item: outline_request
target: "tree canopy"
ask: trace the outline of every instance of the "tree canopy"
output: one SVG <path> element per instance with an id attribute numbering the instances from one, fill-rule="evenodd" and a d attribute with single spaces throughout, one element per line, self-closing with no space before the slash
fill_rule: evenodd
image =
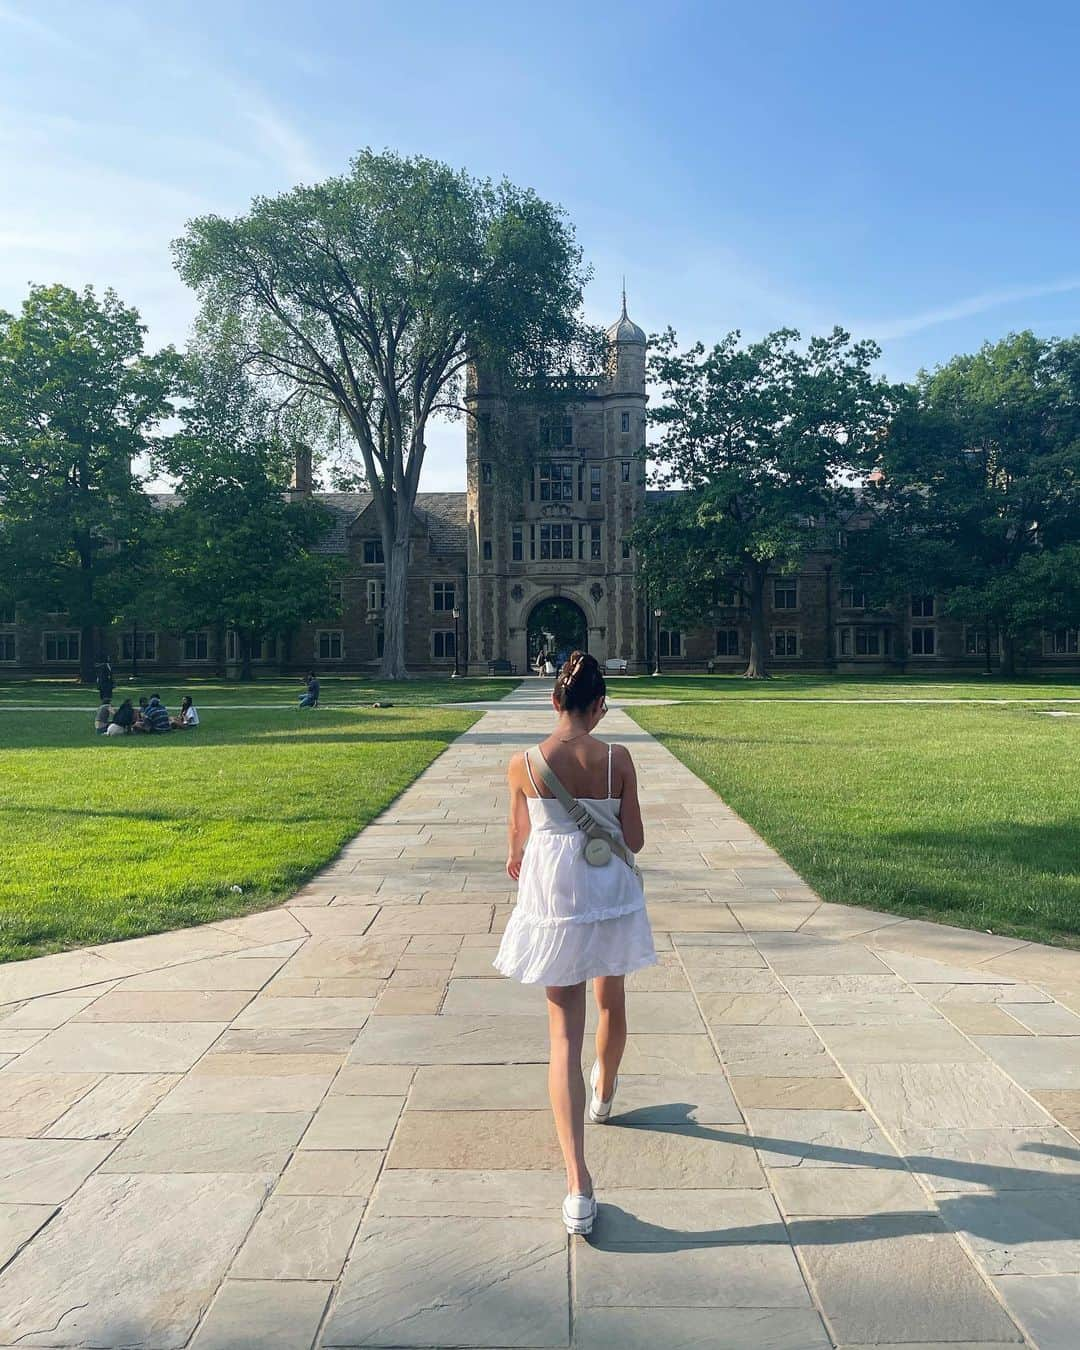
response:
<path id="1" fill-rule="evenodd" d="M 138 461 L 160 442 L 162 420 L 170 416 L 181 360 L 170 348 L 155 354 L 144 353 L 144 327 L 136 310 L 123 304 L 110 289 L 100 299 L 89 286 L 79 293 L 63 285 L 32 287 L 19 315 L 0 313 L 0 584 L 26 614 L 63 613 L 80 634 L 80 676 L 93 680 L 98 630 L 129 604 L 140 573 L 135 561 L 151 515 L 138 469 Z"/>
<path id="2" fill-rule="evenodd" d="M 682 352 L 671 329 L 654 342 L 649 371 L 661 394 L 649 417 L 661 438 L 649 448 L 657 486 L 682 490 L 644 518 L 634 533 L 653 601 L 684 622 L 706 622 L 735 594 L 749 609 L 751 640 L 747 675 L 767 674 L 764 592 L 767 571 L 794 569 L 826 523 L 841 518 L 853 505 L 852 483 L 869 465 L 899 401 L 899 391 L 871 371 L 880 351 L 873 342 L 856 342 L 838 328 L 803 344 L 797 331 L 784 328 L 746 345 L 734 331 L 709 350 L 699 343 Z"/>
<path id="3" fill-rule="evenodd" d="M 879 466 L 883 474 L 869 530 L 852 536 L 851 565 L 864 569 L 881 598 L 891 602 L 911 592 L 941 592 L 947 613 L 1003 640 L 1005 668 L 1012 668 L 1018 647 L 1037 626 L 1071 622 L 1076 609 L 1069 600 L 1068 566 L 1080 542 L 1080 340 L 1043 339 L 1024 331 L 920 375 L 881 444 Z"/>
<path id="4" fill-rule="evenodd" d="M 466 363 L 477 359 L 517 384 L 547 367 L 579 337 L 582 290 L 587 275 L 570 225 L 559 208 L 510 183 L 477 180 L 430 159 L 364 151 L 353 160 L 349 173 L 272 198 L 257 198 L 248 214 L 232 221 L 211 215 L 192 221 L 174 249 L 179 272 L 201 297 L 203 318 L 252 370 L 279 391 L 282 401 L 312 403 L 343 421 L 353 436 L 379 520 L 386 562 L 386 602 L 383 676 L 404 676 L 404 630 L 409 531 L 424 459 L 429 417 L 462 409 Z"/>
<path id="5" fill-rule="evenodd" d="M 188 403 L 183 412 L 183 428 L 159 454 L 159 466 L 178 480 L 180 503 L 165 515 L 159 543 L 157 600 L 171 624 L 181 630 L 215 626 L 235 633 L 242 679 L 252 678 L 252 650 L 265 638 L 289 637 L 301 623 L 335 618 L 340 607 L 331 597 L 329 586 L 335 571 L 334 560 L 313 550 L 330 527 L 329 513 L 310 498 L 287 493 L 292 453 L 276 436 L 272 416 L 240 370 L 188 364 Z"/>

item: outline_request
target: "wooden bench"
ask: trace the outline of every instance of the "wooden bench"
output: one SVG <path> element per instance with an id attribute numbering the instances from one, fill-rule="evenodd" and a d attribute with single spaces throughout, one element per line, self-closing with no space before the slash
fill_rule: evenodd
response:
<path id="1" fill-rule="evenodd" d="M 605 672 L 609 674 L 625 674 L 626 672 L 628 663 L 626 659 L 620 658 L 613 658 L 605 660 Z"/>
<path id="2" fill-rule="evenodd" d="M 514 670 L 513 665 L 509 660 L 503 659 L 492 660 L 487 663 L 488 674 L 492 676 L 497 675 L 514 675 Z"/>

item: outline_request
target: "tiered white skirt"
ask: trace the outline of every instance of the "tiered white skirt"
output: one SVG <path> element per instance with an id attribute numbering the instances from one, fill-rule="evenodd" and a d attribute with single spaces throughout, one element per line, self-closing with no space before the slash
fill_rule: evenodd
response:
<path id="1" fill-rule="evenodd" d="M 624 975 L 657 962 L 641 881 L 622 861 L 614 857 L 603 867 L 591 867 L 583 858 L 583 834 L 540 829 L 531 834 L 525 850 L 516 903 L 493 965 L 504 975 L 529 985 L 570 986 L 601 976 Z"/>

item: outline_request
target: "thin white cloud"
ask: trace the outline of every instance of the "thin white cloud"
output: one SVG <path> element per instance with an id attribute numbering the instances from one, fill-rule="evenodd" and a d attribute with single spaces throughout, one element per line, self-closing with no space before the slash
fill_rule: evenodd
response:
<path id="1" fill-rule="evenodd" d="M 293 181 L 311 183 L 323 176 L 316 152 L 303 134 L 291 123 L 279 113 L 265 96 L 249 87 L 231 83 L 230 91 L 242 116 L 255 131 L 257 143 L 264 155 L 274 158 Z"/>
<path id="2" fill-rule="evenodd" d="M 997 308 L 1044 297 L 1080 291 L 1080 277 L 1074 276 L 1051 282 L 1026 286 L 1009 287 L 988 291 L 913 315 L 887 320 L 854 320 L 846 326 L 856 334 L 866 333 L 881 341 L 908 337 L 931 327 L 976 315 Z"/>
<path id="3" fill-rule="evenodd" d="M 0 0 L 0 22 L 15 28 L 26 34 L 50 45 L 69 49 L 74 45 L 64 34 L 52 28 L 35 17 Z"/>

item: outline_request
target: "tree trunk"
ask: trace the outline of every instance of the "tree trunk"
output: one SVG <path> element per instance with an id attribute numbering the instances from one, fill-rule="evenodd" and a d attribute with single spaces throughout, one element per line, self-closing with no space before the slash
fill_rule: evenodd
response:
<path id="1" fill-rule="evenodd" d="M 985 642 L 985 673 L 989 676 L 992 672 L 991 630 L 991 621 L 989 615 L 984 616 Z"/>
<path id="2" fill-rule="evenodd" d="M 1005 633 L 1002 637 L 1001 675 L 1011 678 L 1016 676 L 1016 642 L 1013 634 Z"/>
<path id="3" fill-rule="evenodd" d="M 744 673 L 745 678 L 763 679 L 768 678 L 767 659 L 767 635 L 765 623 L 765 590 L 766 570 L 763 564 L 753 563 L 747 566 L 750 615 L 750 650 L 747 668 Z"/>
<path id="4" fill-rule="evenodd" d="M 241 666 L 239 678 L 241 682 L 251 682 L 254 678 L 251 657 L 251 635 L 247 630 L 237 629 L 237 638 L 240 648 Z"/>
<path id="5" fill-rule="evenodd" d="M 97 628 L 92 624 L 83 624 L 80 629 L 80 661 L 79 678 L 81 683 L 87 685 L 95 685 L 97 681 Z"/>
<path id="6" fill-rule="evenodd" d="M 80 573 L 79 580 L 81 611 L 79 673 L 80 683 L 91 685 L 96 684 L 97 648 L 97 630 L 92 620 L 94 587 L 93 554 L 89 541 L 83 535 L 76 539 Z"/>
<path id="7" fill-rule="evenodd" d="M 389 549 L 383 548 L 386 562 L 383 652 L 380 667 L 380 677 L 389 680 L 408 679 L 405 656 L 406 607 L 409 553 L 409 541 L 407 523 L 402 521 L 401 526 L 405 532 L 404 538 L 395 538 Z"/>

